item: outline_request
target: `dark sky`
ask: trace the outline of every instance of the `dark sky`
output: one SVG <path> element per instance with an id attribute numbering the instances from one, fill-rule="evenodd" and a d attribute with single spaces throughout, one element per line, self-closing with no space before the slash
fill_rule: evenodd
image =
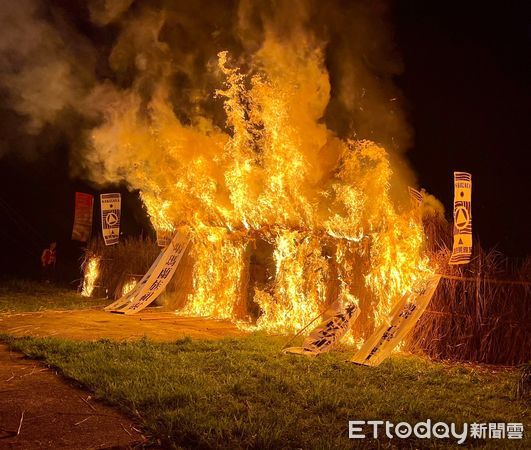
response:
<path id="1" fill-rule="evenodd" d="M 437 2 L 403 1 L 397 3 L 395 24 L 397 33 L 396 40 L 404 61 L 405 71 L 397 81 L 408 101 L 409 117 L 414 129 L 415 143 L 408 156 L 419 177 L 420 184 L 438 197 L 445 205 L 447 212 L 451 211 L 452 199 L 451 177 L 454 170 L 470 171 L 473 175 L 473 214 L 475 231 L 485 248 L 495 247 L 509 255 L 524 256 L 530 253 L 530 140 L 531 96 L 530 86 L 531 16 L 525 2 Z"/>
<path id="2" fill-rule="evenodd" d="M 441 2 L 404 0 L 393 3 L 392 18 L 395 29 L 395 43 L 403 58 L 404 72 L 395 80 L 407 101 L 406 108 L 409 121 L 414 131 L 414 142 L 407 155 L 419 179 L 419 184 L 442 200 L 449 216 L 452 203 L 452 174 L 455 169 L 473 173 L 474 189 L 473 213 L 475 230 L 485 248 L 495 247 L 510 256 L 524 256 L 530 253 L 529 224 L 530 197 L 529 192 L 529 120 L 531 116 L 529 58 L 531 47 L 531 26 L 529 9 L 524 2 Z M 49 240 L 58 240 L 63 257 L 65 273 L 72 278 L 76 271 L 66 270 L 79 255 L 79 246 L 69 241 L 72 223 L 75 190 L 97 193 L 83 182 L 70 180 L 69 175 L 67 143 L 42 159 L 32 162 L 20 160 L 9 154 L 0 159 L 0 212 L 1 272 L 27 272 L 28 259 L 34 261 L 33 267 L 37 269 L 40 250 Z M 125 232 L 129 234 L 148 233 L 149 227 L 136 195 L 119 188 L 125 197 L 123 209 Z"/>

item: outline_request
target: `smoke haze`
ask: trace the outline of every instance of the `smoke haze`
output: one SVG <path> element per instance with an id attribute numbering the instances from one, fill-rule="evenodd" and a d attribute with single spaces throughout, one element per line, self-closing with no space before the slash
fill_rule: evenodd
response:
<path id="1" fill-rule="evenodd" d="M 387 2 L 301 1 L 210 1 L 178 2 L 161 0 L 152 2 L 96 0 L 89 2 L 23 0 L 15 3 L 5 1 L 0 8 L 0 88 L 5 94 L 0 105 L 9 119 L 3 124 L 0 154 L 12 152 L 29 159 L 35 159 L 55 149 L 59 141 L 67 141 L 70 151 L 71 175 L 101 185 L 124 182 L 131 188 L 146 190 L 146 183 L 133 173 L 133 161 L 156 157 L 156 149 L 149 152 L 124 147 L 117 133 L 126 129 L 141 142 L 140 131 L 153 126 L 155 105 L 165 103 L 166 113 L 176 116 L 175 128 L 184 133 L 189 126 L 201 133 L 236 133 L 227 121 L 225 97 L 215 94 L 227 80 L 218 63 L 218 53 L 227 51 L 230 65 L 246 76 L 247 87 L 254 75 L 264 75 L 278 85 L 291 85 L 292 107 L 297 109 L 297 127 L 321 145 L 308 153 L 309 162 L 315 171 L 314 183 L 337 163 L 338 152 L 331 133 L 341 138 L 369 139 L 383 146 L 390 155 L 393 171 L 393 194 L 405 195 L 405 186 L 413 177 L 402 155 L 409 144 L 411 134 L 401 109 L 400 95 L 392 81 L 403 67 L 394 47 L 387 16 Z M 192 139 L 186 153 L 203 152 Z M 249 146 L 257 146 L 256 139 L 249 139 Z"/>

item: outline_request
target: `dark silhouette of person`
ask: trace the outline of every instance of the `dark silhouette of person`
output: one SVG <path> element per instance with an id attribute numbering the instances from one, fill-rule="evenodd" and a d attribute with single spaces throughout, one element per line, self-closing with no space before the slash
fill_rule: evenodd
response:
<path id="1" fill-rule="evenodd" d="M 57 246 L 56 242 L 51 242 L 48 248 L 44 249 L 41 255 L 41 261 L 43 276 L 44 281 L 48 283 L 52 280 L 54 275 L 56 262 L 56 246 Z"/>

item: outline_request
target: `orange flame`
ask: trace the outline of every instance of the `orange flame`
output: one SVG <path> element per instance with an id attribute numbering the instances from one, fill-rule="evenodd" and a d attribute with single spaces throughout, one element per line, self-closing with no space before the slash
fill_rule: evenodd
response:
<path id="1" fill-rule="evenodd" d="M 143 201 L 156 229 L 170 230 L 186 224 L 192 232 L 193 291 L 181 313 L 219 318 L 242 319 L 240 300 L 247 295 L 246 275 L 250 242 L 258 237 L 273 244 L 274 275 L 268 286 L 255 288 L 251 296 L 262 312 L 253 327 L 270 331 L 295 331 L 304 326 L 327 306 L 330 277 L 337 277 L 337 299 L 342 303 L 359 301 L 351 288 L 352 273 L 363 271 L 365 287 L 380 300 L 375 304 L 374 319 L 376 326 L 388 315 L 393 303 L 419 279 L 431 273 L 430 263 L 423 253 L 424 237 L 419 218 L 409 211 L 398 211 L 390 196 L 392 169 L 387 151 L 372 141 L 340 140 L 324 125 L 323 116 L 329 99 L 330 85 L 320 46 L 303 34 L 289 44 L 267 34 L 263 47 L 253 58 L 253 76 L 247 76 L 233 67 L 226 51 L 219 54 L 219 72 L 225 79 L 225 88 L 215 93 L 223 100 L 228 130 L 222 130 L 206 117 L 196 115 L 187 126 L 177 118 L 172 108 L 165 82 L 161 82 L 147 109 L 148 117 L 142 120 L 140 95 L 133 93 L 109 109 L 106 122 L 92 134 L 93 145 L 107 156 L 103 163 L 105 178 L 124 177 L 132 187 L 141 189 Z M 355 267 L 348 254 L 362 255 L 368 262 L 368 267 Z M 331 238 L 337 243 L 335 256 L 326 255 L 323 243 Z"/>
<path id="2" fill-rule="evenodd" d="M 99 276 L 99 272 L 100 258 L 95 256 L 90 256 L 86 264 L 84 272 L 84 277 L 82 287 L 81 295 L 87 297 L 92 296 L 95 286 L 97 280 Z"/>
<path id="3" fill-rule="evenodd" d="M 137 280 L 133 278 L 132 278 L 128 280 L 122 285 L 121 295 L 124 296 L 130 292 L 134 289 L 137 283 Z"/>

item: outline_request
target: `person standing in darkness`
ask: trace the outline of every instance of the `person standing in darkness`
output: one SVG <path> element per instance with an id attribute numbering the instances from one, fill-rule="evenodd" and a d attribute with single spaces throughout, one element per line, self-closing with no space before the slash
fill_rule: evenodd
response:
<path id="1" fill-rule="evenodd" d="M 55 269 L 56 259 L 56 242 L 51 242 L 49 247 L 43 250 L 41 257 L 41 261 L 43 276 L 44 280 L 49 283 L 53 278 L 54 273 Z"/>

